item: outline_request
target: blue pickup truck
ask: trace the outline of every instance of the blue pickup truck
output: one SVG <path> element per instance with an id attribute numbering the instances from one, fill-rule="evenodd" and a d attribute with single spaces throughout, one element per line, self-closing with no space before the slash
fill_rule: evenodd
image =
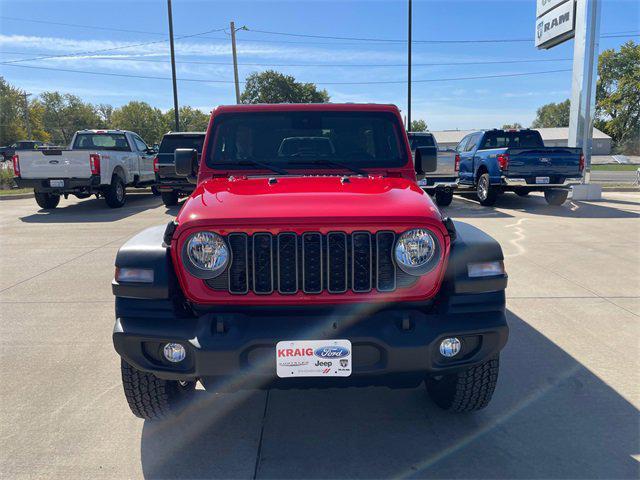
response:
<path id="1" fill-rule="evenodd" d="M 458 172 L 460 188 L 475 189 L 478 200 L 482 205 L 489 206 L 494 204 L 499 194 L 510 190 L 523 197 L 534 191 L 542 191 L 549 205 L 561 205 L 567 200 L 569 186 L 580 183 L 584 167 L 584 158 L 580 148 L 558 147 L 545 147 L 539 131 L 529 129 L 515 130 L 503 130 L 496 129 L 474 132 L 464 137 L 456 148 L 455 167 Z"/>

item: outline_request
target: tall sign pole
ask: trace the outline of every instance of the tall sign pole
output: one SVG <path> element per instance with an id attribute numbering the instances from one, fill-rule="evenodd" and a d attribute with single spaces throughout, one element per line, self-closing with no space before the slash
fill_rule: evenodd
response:
<path id="1" fill-rule="evenodd" d="M 171 0 L 167 0 L 168 12 L 169 31 L 170 41 L 170 52 L 172 72 L 173 94 L 174 106 L 175 128 L 175 132 L 180 130 L 179 124 L 179 120 L 178 97 L 177 91 L 176 68 L 175 63 L 174 40 L 173 30 L 172 13 L 172 9 Z"/>
<path id="2" fill-rule="evenodd" d="M 590 183 L 592 142 L 595 111 L 595 96 L 597 76 L 601 0 L 537 0 L 535 35 L 535 46 L 540 49 L 549 49 L 574 37 L 573 67 L 568 146 L 581 148 L 585 159 L 585 166 L 582 184 L 573 187 L 573 200 L 594 200 L 602 198 L 600 185 Z"/>
<path id="3" fill-rule="evenodd" d="M 412 67 L 412 0 L 408 0 L 408 72 L 407 95 L 407 123 L 406 127 L 407 131 L 411 131 L 411 99 Z"/>
<path id="4" fill-rule="evenodd" d="M 591 172 L 592 135 L 594 125 L 595 109 L 595 99 L 597 76 L 599 41 L 599 31 L 601 0 L 576 0 L 576 20 L 573 61 L 572 90 L 570 113 L 569 136 L 568 146 L 582 148 L 585 160 L 583 183 L 589 185 Z"/>

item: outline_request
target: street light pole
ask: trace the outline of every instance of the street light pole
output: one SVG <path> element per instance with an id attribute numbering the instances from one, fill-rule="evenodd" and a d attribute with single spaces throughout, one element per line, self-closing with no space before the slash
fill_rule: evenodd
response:
<path id="1" fill-rule="evenodd" d="M 180 131 L 179 122 L 178 95 L 177 92 L 176 67 L 175 63 L 174 40 L 173 32 L 172 9 L 171 0 L 167 0 L 168 12 L 169 31 L 170 39 L 170 52 L 172 72 L 173 93 L 174 105 L 175 131 Z"/>
<path id="2" fill-rule="evenodd" d="M 234 22 L 232 20 L 230 23 L 230 27 L 232 46 L 233 65 L 234 71 L 235 92 L 236 98 L 236 103 L 239 104 L 240 102 L 240 97 L 239 82 L 237 60 L 236 39 L 235 35 L 236 31 Z"/>
<path id="3" fill-rule="evenodd" d="M 407 95 L 407 131 L 411 131 L 411 86 L 412 80 L 411 76 L 412 72 L 412 64 L 411 66 L 412 58 L 412 0 L 408 0 L 408 72 Z"/>

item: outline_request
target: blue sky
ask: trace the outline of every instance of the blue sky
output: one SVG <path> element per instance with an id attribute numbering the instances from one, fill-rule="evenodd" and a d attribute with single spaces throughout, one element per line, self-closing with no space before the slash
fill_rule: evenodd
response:
<path id="1" fill-rule="evenodd" d="M 115 48 L 109 52 L 34 60 L 19 65 L 142 76 L 169 77 L 166 4 L 165 0 L 145 1 L 0 1 L 0 58 L 2 62 Z M 531 39 L 523 42 L 491 43 L 414 43 L 413 63 L 418 64 L 536 60 L 562 60 L 533 63 L 493 63 L 481 65 L 433 65 L 413 67 L 413 79 L 423 80 L 570 69 L 572 52 L 573 40 L 548 51 L 537 51 L 533 45 L 535 0 L 474 1 L 414 1 L 413 18 L 415 40 Z M 296 37 L 243 31 L 237 33 L 241 80 L 254 71 L 270 68 L 243 63 L 291 65 L 271 67 L 305 81 L 315 82 L 330 93 L 333 102 L 393 102 L 406 112 L 406 84 L 356 84 L 365 81 L 406 81 L 406 45 L 401 42 L 367 42 Z M 175 37 L 227 28 L 232 20 L 253 30 L 329 36 L 392 39 L 407 38 L 406 1 L 201 1 L 173 0 Z M 495 127 L 514 120 L 528 126 L 540 105 L 569 98 L 572 73 L 560 72 L 539 75 L 457 81 L 417 82 L 413 84 L 413 118 L 424 118 L 433 130 Z M 0 65 L 0 72 L 10 83 L 35 94 L 52 89 L 76 94 L 88 101 L 118 106 L 132 100 L 143 100 L 166 111 L 173 104 L 170 80 L 102 76 Z M 233 78 L 229 38 L 225 30 L 176 40 L 177 62 L 179 79 L 231 82 Z M 233 84 L 179 80 L 179 102 L 208 111 L 220 104 L 235 103 Z M 640 32 L 640 3 L 636 0 L 603 0 L 601 33 Z M 601 39 L 600 49 L 615 48 L 629 39 L 640 40 L 638 36 Z M 41 23 L 37 21 L 76 24 L 86 27 Z M 126 48 L 122 46 L 151 42 L 157 43 Z"/>

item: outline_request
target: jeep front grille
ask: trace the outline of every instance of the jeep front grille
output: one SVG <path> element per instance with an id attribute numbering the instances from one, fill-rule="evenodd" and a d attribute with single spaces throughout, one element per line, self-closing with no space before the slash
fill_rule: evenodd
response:
<path id="1" fill-rule="evenodd" d="M 251 291 L 257 294 L 294 294 L 300 291 L 310 294 L 328 293 L 337 294 L 348 292 L 363 293 L 372 291 L 387 292 L 394 291 L 398 285 L 403 286 L 413 283 L 415 277 L 409 278 L 396 268 L 393 257 L 395 234 L 389 230 L 375 233 L 360 231 L 349 234 L 342 232 L 331 232 L 325 235 L 318 232 L 306 232 L 300 235 L 292 232 L 284 232 L 276 235 L 266 232 L 255 233 L 251 236 L 244 233 L 231 233 L 226 238 L 232 254 L 231 264 L 221 278 L 207 281 L 208 286 L 216 290 L 224 289 L 233 294 L 245 294 Z"/>

